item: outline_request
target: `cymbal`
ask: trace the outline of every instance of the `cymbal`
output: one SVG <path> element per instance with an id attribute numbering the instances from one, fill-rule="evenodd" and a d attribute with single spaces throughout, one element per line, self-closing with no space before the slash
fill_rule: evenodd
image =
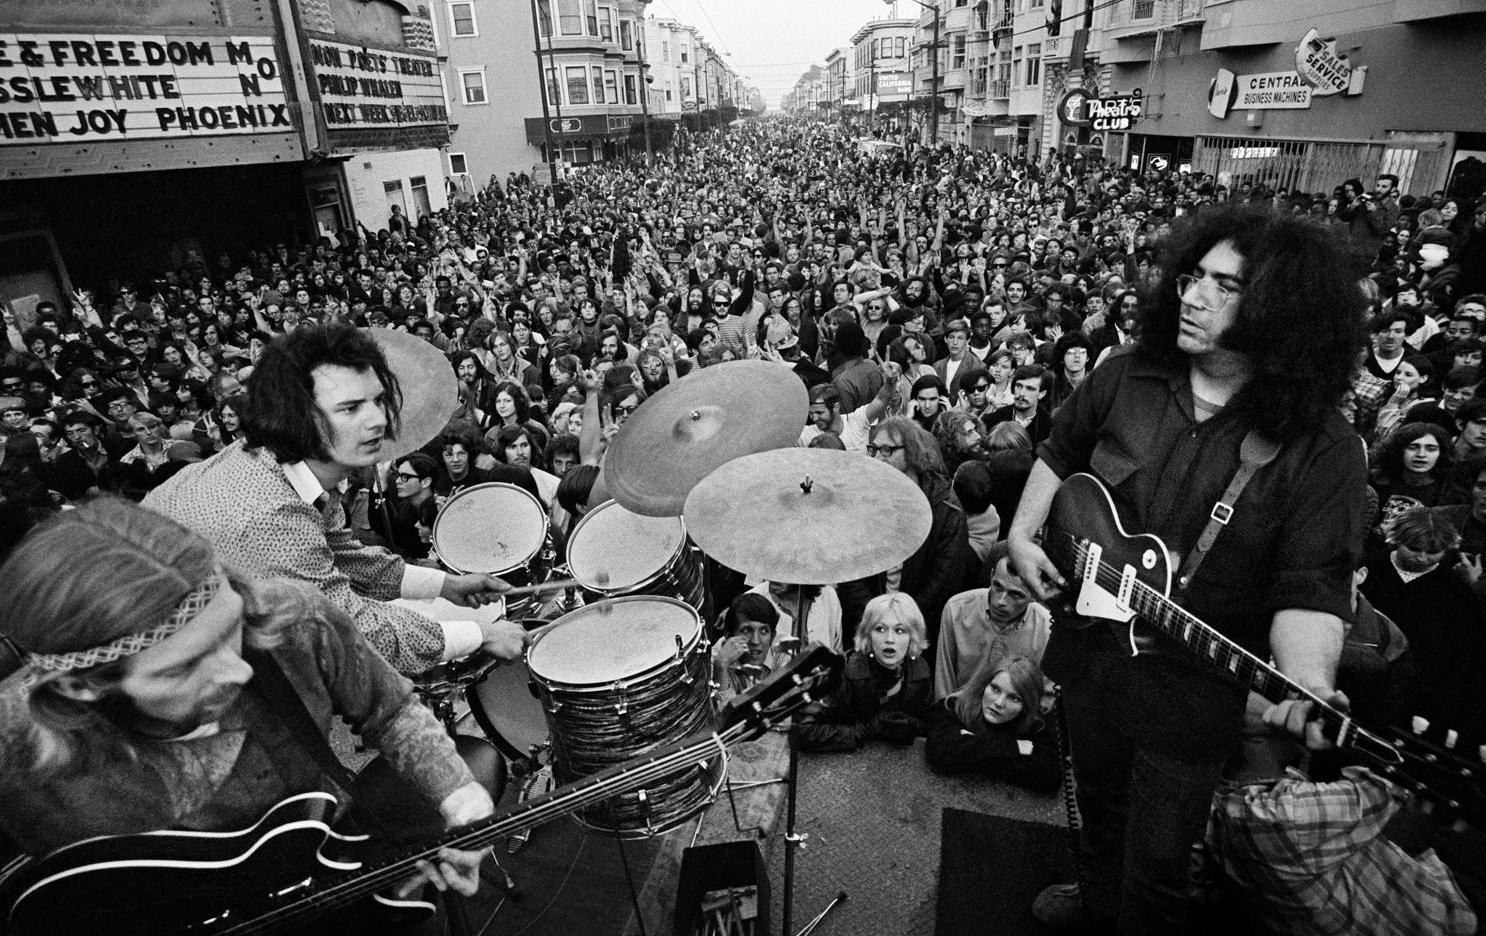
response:
<path id="1" fill-rule="evenodd" d="M 666 386 L 647 401 L 624 423 L 605 455 L 602 478 L 612 498 L 634 513 L 657 517 L 680 516 L 688 494 L 696 484 L 720 466 L 740 456 L 795 445 L 808 415 L 808 394 L 801 380 L 787 367 L 764 361 L 747 360 L 728 362 L 700 370 Z"/>
<path id="2" fill-rule="evenodd" d="M 414 335 L 385 328 L 362 329 L 382 348 L 390 368 L 398 379 L 403 396 L 398 437 L 385 443 L 380 453 L 381 461 L 395 460 L 415 451 L 439 435 L 458 404 L 457 378 L 450 362 L 438 348 Z"/>
<path id="3" fill-rule="evenodd" d="M 825 449 L 788 448 L 738 458 L 717 469 L 696 486 L 686 500 L 684 518 L 693 540 L 709 555 L 726 566 L 769 581 L 803 584 L 830 584 L 862 578 L 889 569 L 911 556 L 927 539 L 933 519 L 929 502 L 914 480 L 889 465 L 859 453 Z"/>

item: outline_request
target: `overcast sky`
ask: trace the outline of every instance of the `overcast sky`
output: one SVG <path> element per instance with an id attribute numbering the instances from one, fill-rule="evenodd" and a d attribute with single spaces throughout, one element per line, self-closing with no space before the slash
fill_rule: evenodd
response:
<path id="1" fill-rule="evenodd" d="M 811 64 L 822 64 L 833 48 L 850 45 L 850 36 L 869 20 L 890 17 L 894 9 L 882 0 L 652 0 L 647 7 L 647 16 L 672 17 L 699 30 L 737 73 L 761 91 L 769 108 L 777 108 L 782 97 Z M 921 9 L 911 0 L 900 0 L 897 7 L 899 17 L 917 16 Z"/>

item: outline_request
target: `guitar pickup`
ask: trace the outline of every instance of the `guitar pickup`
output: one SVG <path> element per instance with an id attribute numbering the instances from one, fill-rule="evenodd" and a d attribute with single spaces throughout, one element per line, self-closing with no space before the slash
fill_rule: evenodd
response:
<path id="1" fill-rule="evenodd" d="M 1113 592 L 1099 582 L 1099 572 L 1104 567 L 1107 582 L 1110 570 L 1101 563 L 1102 549 L 1097 543 L 1089 542 L 1083 544 L 1087 554 L 1082 566 L 1082 580 L 1074 609 L 1081 615 L 1123 622 L 1131 620 L 1135 615 L 1131 602 L 1136 581 L 1137 570 L 1128 564 L 1121 567 L 1118 585 Z"/>

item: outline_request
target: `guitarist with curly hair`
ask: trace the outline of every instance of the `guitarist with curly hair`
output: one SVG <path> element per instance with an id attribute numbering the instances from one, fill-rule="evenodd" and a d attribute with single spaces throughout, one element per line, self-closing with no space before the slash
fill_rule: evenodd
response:
<path id="1" fill-rule="evenodd" d="M 1324 229 L 1268 212 L 1227 207 L 1201 212 L 1166 238 L 1160 282 L 1142 304 L 1137 341 L 1093 370 L 1060 410 L 1035 464 L 1007 539 L 1014 567 L 1040 600 L 1077 589 L 1038 539 L 1064 478 L 1086 471 L 1101 481 L 1125 530 L 1158 536 L 1173 553 L 1171 594 L 1187 611 L 1260 659 L 1274 658 L 1280 671 L 1321 700 L 1345 706 L 1334 680 L 1350 605 L 1350 578 L 1363 544 L 1364 447 L 1338 410 L 1362 348 L 1363 298 L 1343 255 Z M 1033 910 L 1044 923 L 1114 928 L 1121 933 L 1181 933 L 1188 924 L 1190 847 L 1201 839 L 1220 771 L 1237 740 L 1247 692 L 1171 640 L 1159 636 L 1137 655 L 1134 633 L 1060 614 L 1044 658 L 1045 669 L 1063 688 L 1082 828 L 1082 886 L 1048 888 Z M 1325 746 L 1310 702 L 1291 701 L 1270 708 L 1265 720 Z M 1273 460 L 1257 462 L 1234 501 L 1227 504 L 1247 438 Z M 1137 554 L 1125 568 L 1154 564 L 1154 557 Z M 1196 551 L 1199 569 L 1182 564 Z"/>

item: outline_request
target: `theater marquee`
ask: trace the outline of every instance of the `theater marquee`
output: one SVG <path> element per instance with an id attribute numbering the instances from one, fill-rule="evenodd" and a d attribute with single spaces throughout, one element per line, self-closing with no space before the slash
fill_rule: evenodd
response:
<path id="1" fill-rule="evenodd" d="M 314 79 L 314 94 L 320 100 L 329 130 L 359 128 L 387 128 L 448 124 L 448 114 L 436 59 L 432 56 L 317 40 L 309 42 Z"/>
<path id="2" fill-rule="evenodd" d="M 272 36 L 216 36 L 144 34 L 56 34 L 0 33 L 0 145 L 27 145 L 295 132 L 296 123 L 286 95 Z"/>

